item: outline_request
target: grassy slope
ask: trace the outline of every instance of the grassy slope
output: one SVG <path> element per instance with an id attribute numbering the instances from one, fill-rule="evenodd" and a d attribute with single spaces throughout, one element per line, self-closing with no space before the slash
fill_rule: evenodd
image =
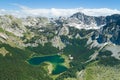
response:
<path id="1" fill-rule="evenodd" d="M 99 65 L 95 62 L 96 63 L 93 63 L 87 66 L 87 67 L 84 72 L 84 75 L 83 80 L 120 80 L 120 65 L 115 66 L 113 67 L 101 65 Z"/>
<path id="2" fill-rule="evenodd" d="M 6 44 L 0 44 L 0 48 L 3 47 L 9 52 L 4 58 L 1 54 L 0 57 L 0 80 L 51 80 L 49 76 L 47 74 L 46 70 L 43 70 L 45 69 L 41 66 L 43 65 L 36 66 L 28 65 L 30 64 L 26 63 L 26 61 L 31 54 L 31 52 L 26 50 L 22 50 L 18 48 L 12 47 L 10 45 Z M 13 55 L 10 55 L 11 54 Z"/>

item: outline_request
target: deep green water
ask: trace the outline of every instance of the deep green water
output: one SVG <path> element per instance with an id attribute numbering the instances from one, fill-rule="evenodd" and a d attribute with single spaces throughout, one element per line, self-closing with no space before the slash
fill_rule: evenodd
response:
<path id="1" fill-rule="evenodd" d="M 61 65 L 56 65 L 55 69 L 52 71 L 53 76 L 54 74 L 58 74 L 63 72 L 67 70 L 67 68 L 65 66 Z"/>
<path id="2" fill-rule="evenodd" d="M 62 56 L 56 55 L 52 55 L 54 56 L 48 56 L 38 57 L 34 57 L 28 60 L 29 63 L 33 65 L 38 65 L 44 62 L 48 62 L 52 63 L 55 67 L 55 68 L 52 72 L 52 74 L 58 74 L 63 72 L 67 70 L 68 69 L 64 66 L 60 64 L 63 63 L 64 63 L 64 58 L 60 57 Z"/>

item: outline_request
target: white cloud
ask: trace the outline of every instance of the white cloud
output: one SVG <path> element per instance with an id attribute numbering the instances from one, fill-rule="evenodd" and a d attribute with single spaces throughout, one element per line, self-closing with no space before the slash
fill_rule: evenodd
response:
<path id="1" fill-rule="evenodd" d="M 18 17 L 34 16 L 38 16 L 53 17 L 66 16 L 70 16 L 75 13 L 77 12 L 81 12 L 87 15 L 94 16 L 104 16 L 114 14 L 120 14 L 120 11 L 116 9 L 101 8 L 97 9 L 96 8 L 92 9 L 84 8 L 80 8 L 66 9 L 58 9 L 54 8 L 48 9 L 35 9 L 27 7 L 22 5 L 16 4 L 15 3 L 11 5 L 17 6 L 21 9 L 19 10 L 10 10 L 0 9 L 0 15 L 9 14 L 14 15 Z"/>

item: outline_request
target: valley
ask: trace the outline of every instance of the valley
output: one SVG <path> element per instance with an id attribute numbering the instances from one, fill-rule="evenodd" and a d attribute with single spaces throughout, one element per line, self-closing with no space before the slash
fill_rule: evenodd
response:
<path id="1" fill-rule="evenodd" d="M 78 12 L 66 18 L 62 17 L 57 18 L 37 17 L 30 16 L 25 18 L 18 18 L 14 16 L 10 15 L 1 15 L 0 18 L 0 80 L 110 80 L 110 79 L 114 80 L 119 80 L 120 60 L 119 54 L 120 52 L 119 47 L 120 49 L 120 23 L 119 25 L 120 20 L 120 16 L 119 14 L 115 14 L 108 16 L 97 16 L 99 17 L 84 15 L 86 14 Z"/>

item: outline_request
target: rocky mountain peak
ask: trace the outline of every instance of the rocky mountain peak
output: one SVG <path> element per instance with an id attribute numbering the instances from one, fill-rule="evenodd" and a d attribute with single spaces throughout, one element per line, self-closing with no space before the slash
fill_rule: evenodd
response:
<path id="1" fill-rule="evenodd" d="M 90 25 L 91 23 L 95 23 L 95 20 L 93 16 L 88 16 L 83 13 L 79 12 L 74 14 L 69 18 L 75 18 L 81 21 L 85 24 Z"/>

